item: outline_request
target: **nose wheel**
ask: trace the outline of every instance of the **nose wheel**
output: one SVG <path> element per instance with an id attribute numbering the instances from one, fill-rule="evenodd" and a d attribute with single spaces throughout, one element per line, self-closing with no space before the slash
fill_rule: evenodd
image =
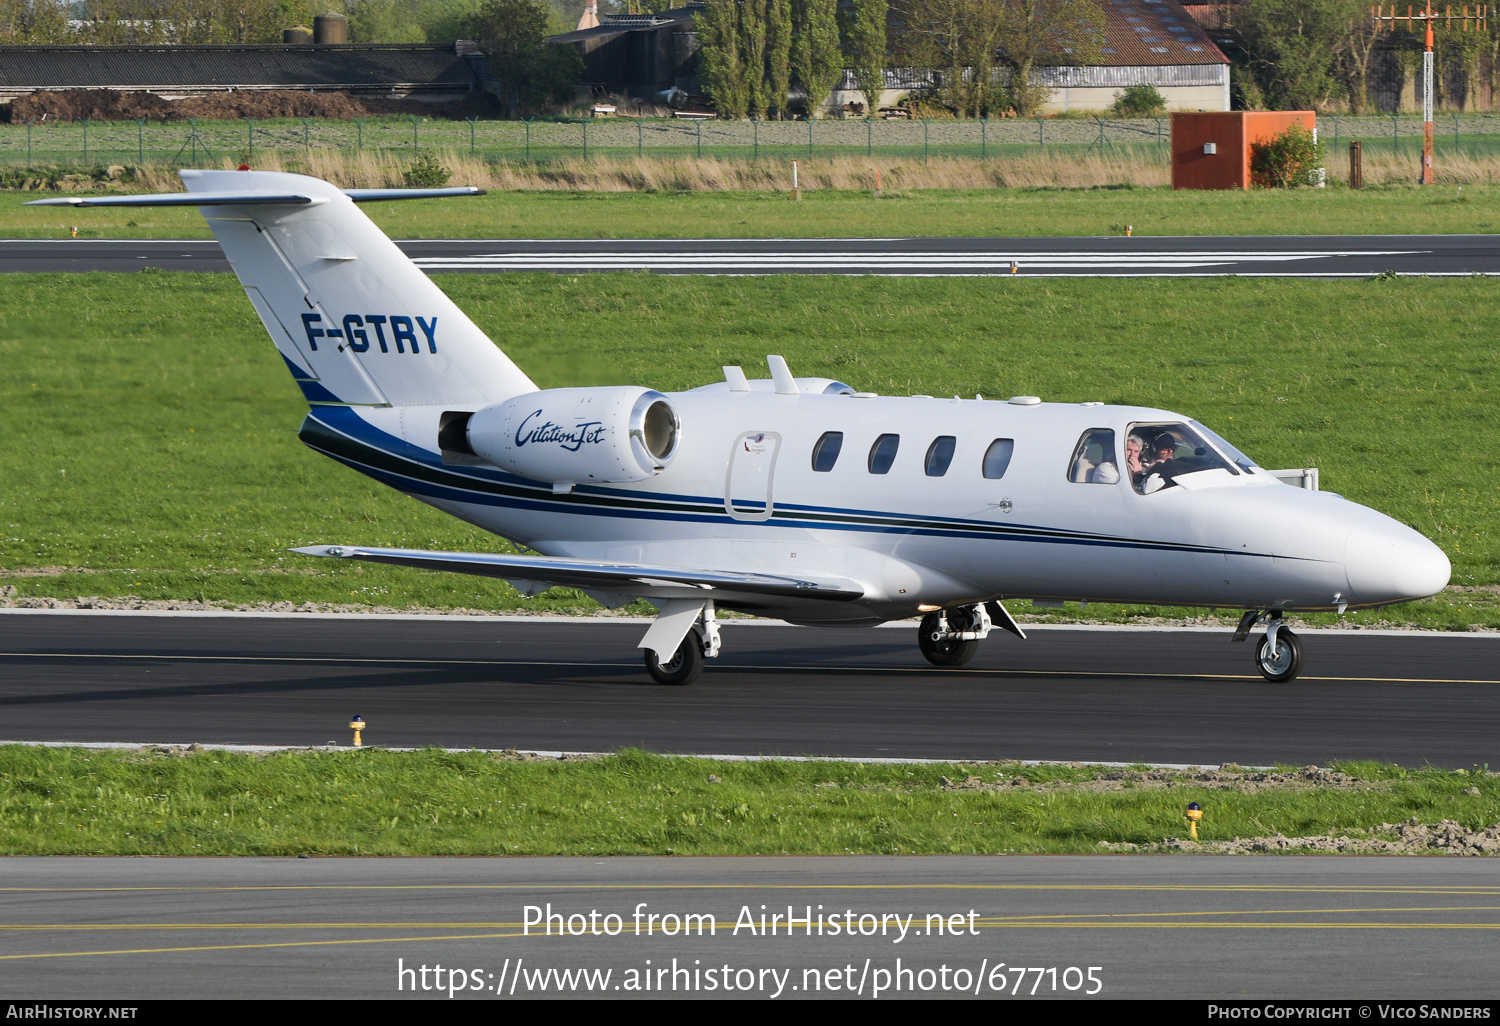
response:
<path id="1" fill-rule="evenodd" d="M 1295 678 L 1300 671 L 1302 660 L 1302 646 L 1299 638 L 1290 630 L 1282 629 L 1276 632 L 1274 639 L 1268 634 L 1259 640 L 1256 652 L 1256 667 L 1266 680 L 1275 683 L 1287 682 Z"/>
<path id="2" fill-rule="evenodd" d="M 659 685 L 688 685 L 697 680 L 704 670 L 705 660 L 702 643 L 696 631 L 690 630 L 671 659 L 663 662 L 652 649 L 644 649 L 644 662 L 648 673 Z"/>
<path id="3" fill-rule="evenodd" d="M 1264 617 L 1267 626 L 1265 633 L 1256 643 L 1255 667 L 1266 680 L 1275 683 L 1287 682 L 1296 678 L 1301 671 L 1303 652 L 1301 641 L 1290 629 L 1286 628 L 1280 612 L 1263 613 L 1252 610 L 1245 614 L 1232 640 L 1237 642 L 1246 640 L 1251 629 Z"/>

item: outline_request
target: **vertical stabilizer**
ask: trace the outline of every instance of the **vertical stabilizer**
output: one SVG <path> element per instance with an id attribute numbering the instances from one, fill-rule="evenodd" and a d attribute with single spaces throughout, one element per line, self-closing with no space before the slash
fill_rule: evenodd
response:
<path id="1" fill-rule="evenodd" d="M 537 387 L 344 193 L 317 178 L 277 172 L 183 170 L 180 175 L 190 193 L 241 193 L 296 194 L 312 202 L 207 205 L 202 211 L 265 326 L 310 402 L 355 405 L 445 405 L 477 409 Z"/>

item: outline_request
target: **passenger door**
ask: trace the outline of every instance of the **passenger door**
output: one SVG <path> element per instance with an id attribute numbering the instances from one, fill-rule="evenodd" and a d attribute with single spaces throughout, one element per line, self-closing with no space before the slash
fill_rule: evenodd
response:
<path id="1" fill-rule="evenodd" d="M 773 509 L 773 482 L 775 465 L 781 442 L 781 435 L 773 432 L 750 431 L 739 434 L 730 455 L 726 481 L 725 503 L 727 512 L 735 519 L 749 521 L 764 521 L 771 517 Z"/>

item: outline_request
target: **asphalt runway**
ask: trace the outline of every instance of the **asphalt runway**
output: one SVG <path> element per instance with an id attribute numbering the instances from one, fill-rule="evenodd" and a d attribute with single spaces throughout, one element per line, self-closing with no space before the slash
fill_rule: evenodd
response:
<path id="1" fill-rule="evenodd" d="M 0 961 L 10 999 L 276 998 L 451 999 L 473 998 L 604 997 L 872 998 L 917 997 L 1061 998 L 1348 999 L 1353 1020 L 1361 1001 L 1415 998 L 1451 1002 L 1496 996 L 1492 939 L 1500 925 L 1500 862 L 1494 859 L 1198 856 L 494 859 L 299 859 L 9 858 L 0 892 Z M 689 934 L 679 928 L 687 914 L 714 918 Z M 551 905 L 553 935 L 539 935 Z M 787 906 L 799 924 L 787 935 Z"/>
<path id="2" fill-rule="evenodd" d="M 1026 642 L 996 631 L 967 668 L 945 671 L 927 665 L 917 651 L 914 628 L 818 629 L 724 623 L 724 652 L 692 687 L 670 688 L 651 683 L 636 647 L 647 623 L 509 618 L 100 614 L 0 611 L 0 737 L 6 740 L 301 745 L 348 743 L 350 716 L 365 717 L 367 744 L 599 752 L 629 746 L 674 753 L 952 759 L 1036 759 L 1212 765 L 1322 764 L 1340 757 L 1459 767 L 1500 762 L 1500 635 L 1414 635 L 1304 631 L 1305 675 L 1293 684 L 1270 685 L 1252 671 L 1252 643 L 1230 644 L 1228 630 L 1034 630 Z"/>
<path id="3" fill-rule="evenodd" d="M 1500 274 L 1500 246 L 1495 235 L 1443 236 L 1268 236 L 1234 237 L 968 238 L 707 240 L 406 240 L 397 243 L 422 268 L 434 272 L 493 273 L 524 270 L 569 273 L 639 269 L 664 274 L 748 274 L 796 273 L 919 276 L 1201 276 L 1365 277 L 1389 271 L 1405 275 L 1463 276 Z M 147 266 L 171 270 L 228 272 L 229 267 L 215 241 L 61 239 L 0 241 L 0 272 L 135 271 Z"/>

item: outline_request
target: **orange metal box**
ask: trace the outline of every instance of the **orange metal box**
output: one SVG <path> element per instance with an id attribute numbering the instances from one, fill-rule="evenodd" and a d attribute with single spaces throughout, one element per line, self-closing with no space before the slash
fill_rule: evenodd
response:
<path id="1" fill-rule="evenodd" d="M 1172 185 L 1174 189 L 1248 189 L 1250 185 L 1251 144 L 1268 141 L 1294 123 L 1300 123 L 1310 131 L 1316 132 L 1316 114 L 1311 111 L 1285 111 L 1281 112 L 1176 112 L 1171 115 Z"/>

